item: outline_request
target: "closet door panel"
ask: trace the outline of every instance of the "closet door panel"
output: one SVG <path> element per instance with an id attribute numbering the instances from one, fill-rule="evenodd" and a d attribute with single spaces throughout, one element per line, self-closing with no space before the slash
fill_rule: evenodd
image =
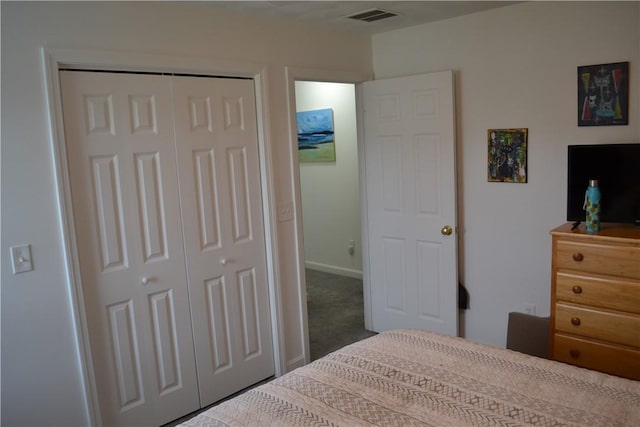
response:
<path id="1" fill-rule="evenodd" d="M 205 251 L 208 250 L 220 249 L 221 245 L 220 232 L 218 192 L 216 176 L 214 150 L 210 149 L 207 150 L 194 150 L 193 155 L 193 163 L 195 190 L 195 197 L 197 213 L 197 224 L 200 241 L 201 250 Z"/>
<path id="2" fill-rule="evenodd" d="M 248 185 L 250 178 L 248 174 L 247 166 L 246 147 L 233 147 L 227 149 L 227 166 L 229 173 L 229 186 L 231 198 L 231 215 L 233 234 L 232 236 L 234 244 L 245 241 L 249 242 L 253 240 L 251 218 L 251 203 Z"/>
<path id="3" fill-rule="evenodd" d="M 274 374 L 260 180 L 260 172 L 253 81 L 221 78 L 175 77 L 172 81 L 180 189 L 188 273 L 200 391 L 203 406 L 212 403 Z"/>
<path id="4" fill-rule="evenodd" d="M 199 408 L 179 204 L 169 77 L 163 76 L 65 71 L 61 74 L 62 99 L 74 218 L 79 257 L 83 298 L 101 415 L 104 425 L 160 425 Z"/>
<path id="5" fill-rule="evenodd" d="M 166 243 L 166 226 L 161 177 L 160 158 L 159 153 L 138 153 L 134 155 L 138 202 L 140 209 L 140 224 L 142 235 L 142 258 L 145 263 L 169 258 Z"/>
<path id="6" fill-rule="evenodd" d="M 95 201 L 95 219 L 97 226 L 101 266 L 103 272 L 125 268 L 128 264 L 126 250 L 126 237 L 123 220 L 121 186 L 120 184 L 118 158 L 115 154 L 105 156 L 90 156 L 90 166 L 92 189 Z"/>

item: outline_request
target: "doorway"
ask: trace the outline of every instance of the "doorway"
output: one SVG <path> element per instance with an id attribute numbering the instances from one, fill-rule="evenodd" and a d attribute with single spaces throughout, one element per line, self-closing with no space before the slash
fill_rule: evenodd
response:
<path id="1" fill-rule="evenodd" d="M 66 280 L 69 285 L 69 290 L 74 328 L 76 333 L 78 356 L 82 373 L 81 381 L 85 396 L 84 402 L 91 425 L 101 425 L 101 407 L 96 384 L 97 371 L 91 361 L 90 336 L 92 332 L 88 325 L 84 301 L 79 259 L 81 251 L 77 242 L 76 221 L 73 212 L 67 145 L 62 108 L 60 72 L 65 69 L 134 71 L 140 74 L 156 74 L 158 70 L 165 70 L 172 74 L 240 77 L 253 80 L 255 101 L 250 104 L 256 106 L 261 190 L 263 197 L 262 206 L 267 265 L 267 277 L 271 318 L 269 324 L 272 334 L 275 375 L 280 375 L 285 370 L 283 330 L 281 315 L 282 307 L 279 300 L 280 276 L 276 267 L 279 251 L 277 245 L 275 220 L 276 216 L 275 208 L 268 203 L 274 193 L 273 168 L 268 160 L 271 144 L 265 130 L 266 104 L 266 67 L 260 64 L 246 63 L 223 63 L 218 60 L 185 56 L 175 57 L 116 52 L 44 48 L 43 56 L 51 133 L 52 152 L 54 156 L 59 221 L 65 257 Z M 162 299 L 155 299 L 160 304 Z"/>
<path id="2" fill-rule="evenodd" d="M 362 271 L 361 216 L 357 136 L 355 84 L 309 81 L 295 81 L 295 95 L 298 133 L 315 133 L 315 137 L 311 135 L 300 136 L 299 151 L 300 196 L 301 200 L 304 243 L 304 263 L 306 283 L 310 359 L 314 360 L 338 348 L 371 335 L 364 327 L 364 313 Z"/>
<path id="3" fill-rule="evenodd" d="M 456 223 L 454 93 L 453 71 L 449 71 L 365 82 L 357 87 L 358 148 L 360 162 L 361 208 L 364 287 L 364 306 L 365 324 L 370 330 L 379 332 L 394 328 L 419 328 L 457 336 L 457 228 Z M 332 73 L 314 73 L 309 70 L 288 70 L 290 115 L 292 126 L 292 149 L 297 151 L 295 129 L 296 79 L 351 82 L 358 81 L 352 78 L 341 79 Z M 297 190 L 296 199 L 300 289 L 305 289 L 304 265 L 304 212 L 301 194 L 305 190 Z M 396 224 L 390 234 L 380 229 L 381 224 Z M 305 360 L 309 361 L 309 338 L 305 336 Z M 302 172 L 298 170 L 297 183 L 303 188 Z M 400 229 L 406 231 L 406 235 L 395 234 Z M 301 298 L 304 310 L 308 307 Z M 393 317 L 393 322 L 384 322 Z"/>

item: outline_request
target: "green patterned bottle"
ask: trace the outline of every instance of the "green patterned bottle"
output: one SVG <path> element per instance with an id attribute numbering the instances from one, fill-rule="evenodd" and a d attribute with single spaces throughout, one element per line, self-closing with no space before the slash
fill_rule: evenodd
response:
<path id="1" fill-rule="evenodd" d="M 586 231 L 589 233 L 597 233 L 600 229 L 601 198 L 601 193 L 598 186 L 598 180 L 594 179 L 589 179 L 589 185 L 586 191 L 585 198 L 584 208 L 586 211 Z"/>

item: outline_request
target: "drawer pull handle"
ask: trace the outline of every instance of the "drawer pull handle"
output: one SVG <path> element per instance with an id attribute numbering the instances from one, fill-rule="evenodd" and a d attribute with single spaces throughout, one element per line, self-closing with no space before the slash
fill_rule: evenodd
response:
<path id="1" fill-rule="evenodd" d="M 580 356 L 580 351 L 576 349 L 573 349 L 569 351 L 570 356 L 574 359 L 578 359 Z"/>
<path id="2" fill-rule="evenodd" d="M 579 326 L 581 323 L 580 319 L 576 317 L 573 317 L 571 320 L 571 324 L 575 326 Z"/>
<path id="3" fill-rule="evenodd" d="M 573 253 L 572 257 L 574 261 L 579 262 L 583 261 L 584 257 L 583 254 L 579 253 Z"/>
<path id="4" fill-rule="evenodd" d="M 582 293 L 582 289 L 581 286 L 576 285 L 572 287 L 572 290 L 574 294 L 580 294 Z"/>

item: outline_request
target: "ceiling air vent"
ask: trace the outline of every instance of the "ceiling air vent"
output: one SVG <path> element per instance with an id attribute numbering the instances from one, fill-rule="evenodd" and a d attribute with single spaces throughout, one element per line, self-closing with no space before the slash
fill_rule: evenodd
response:
<path id="1" fill-rule="evenodd" d="M 372 22 L 397 16 L 397 14 L 395 13 L 378 9 L 375 9 L 367 11 L 361 12 L 347 17 L 350 19 L 358 20 L 368 22 Z"/>

